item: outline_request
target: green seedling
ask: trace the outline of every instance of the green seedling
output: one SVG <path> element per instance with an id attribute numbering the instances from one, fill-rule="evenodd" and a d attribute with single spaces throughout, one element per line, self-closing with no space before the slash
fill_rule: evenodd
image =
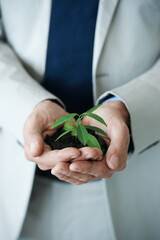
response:
<path id="1" fill-rule="evenodd" d="M 103 124 L 107 127 L 106 123 L 105 122 L 101 117 L 94 113 L 91 113 L 94 111 L 102 105 L 103 104 L 100 104 L 93 107 L 86 112 L 82 113 L 83 114 L 72 113 L 64 116 L 55 121 L 51 128 L 53 128 L 52 129 L 61 125 L 64 124 L 63 128 L 64 132 L 56 139 L 56 141 L 62 137 L 70 132 L 71 132 L 71 135 L 77 137 L 79 140 L 84 146 L 95 147 L 99 148 L 101 151 L 102 153 L 102 150 L 98 141 L 95 136 L 91 135 L 93 134 L 88 133 L 87 129 L 89 129 L 94 130 L 94 131 L 103 135 L 107 136 L 107 134 L 100 128 L 93 126 L 82 125 L 82 119 L 86 116 L 93 118 Z M 76 120 L 74 119 L 76 116 Z"/>

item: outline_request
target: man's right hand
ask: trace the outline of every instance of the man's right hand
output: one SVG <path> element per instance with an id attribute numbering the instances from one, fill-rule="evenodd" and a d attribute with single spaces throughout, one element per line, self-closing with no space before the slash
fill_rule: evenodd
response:
<path id="1" fill-rule="evenodd" d="M 97 149 L 85 148 L 85 154 L 83 153 L 83 149 L 78 149 L 71 147 L 65 148 L 61 150 L 51 150 L 49 146 L 44 142 L 45 137 L 47 134 L 52 135 L 56 131 L 51 128 L 56 119 L 68 114 L 63 108 L 54 102 L 50 101 L 49 99 L 38 104 L 33 111 L 29 116 L 26 121 L 24 125 L 23 133 L 24 139 L 24 148 L 26 159 L 30 161 L 35 162 L 41 170 L 51 170 L 56 167 L 59 172 L 59 178 L 65 181 L 75 184 L 80 184 L 85 183 L 85 179 L 88 179 L 88 174 L 78 174 L 79 181 L 74 175 L 75 175 L 69 168 L 70 162 L 77 159 L 80 160 L 87 160 L 88 156 L 97 160 L 101 160 L 101 152 Z"/>

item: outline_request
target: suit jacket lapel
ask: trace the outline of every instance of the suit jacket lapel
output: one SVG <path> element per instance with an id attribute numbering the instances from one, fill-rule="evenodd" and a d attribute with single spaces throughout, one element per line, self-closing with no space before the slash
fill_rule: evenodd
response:
<path id="1" fill-rule="evenodd" d="M 95 78 L 97 67 L 98 61 L 107 35 L 111 22 L 119 0 L 100 0 L 99 5 L 98 13 L 97 18 L 96 28 L 95 33 L 94 48 L 93 63 L 93 75 Z"/>

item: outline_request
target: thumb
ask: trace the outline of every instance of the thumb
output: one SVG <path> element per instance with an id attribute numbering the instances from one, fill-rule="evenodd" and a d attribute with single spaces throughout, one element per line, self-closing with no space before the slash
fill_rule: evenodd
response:
<path id="1" fill-rule="evenodd" d="M 125 167 L 127 159 L 127 155 L 129 142 L 129 132 L 128 128 L 126 124 L 122 122 L 120 124 L 120 122 L 113 125 L 112 126 L 109 136 L 111 141 L 107 151 L 106 158 L 106 162 L 109 168 L 114 170 L 117 171 L 122 169 Z"/>
<path id="2" fill-rule="evenodd" d="M 41 134 L 35 132 L 31 134 L 29 134 L 31 135 L 27 137 L 31 139 L 29 144 L 30 154 L 33 156 L 31 157 L 35 157 L 40 156 L 43 151 L 44 147 L 44 142 L 42 137 Z"/>
<path id="3" fill-rule="evenodd" d="M 35 157 L 40 156 L 43 151 L 44 147 L 44 141 L 42 135 L 42 131 L 38 120 L 33 117 L 29 117 L 26 121 L 26 122 L 23 129 L 24 145 L 27 146 L 28 151 L 30 156 Z"/>

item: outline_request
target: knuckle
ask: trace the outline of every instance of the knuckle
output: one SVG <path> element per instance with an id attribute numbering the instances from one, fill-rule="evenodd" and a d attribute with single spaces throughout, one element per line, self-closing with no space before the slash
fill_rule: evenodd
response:
<path id="1" fill-rule="evenodd" d="M 61 180 L 66 180 L 67 178 L 65 175 L 61 174 L 57 174 L 57 177 Z"/>
<path id="2" fill-rule="evenodd" d="M 57 176 L 59 179 L 60 172 L 56 169 L 53 170 L 52 168 L 52 174 Z"/>
<path id="3" fill-rule="evenodd" d="M 91 178 L 89 177 L 80 177 L 79 180 L 84 183 L 85 183 L 89 182 Z"/>
<path id="4" fill-rule="evenodd" d="M 100 173 L 97 173 L 93 175 L 97 178 L 99 178 L 103 175 L 101 171 Z"/>
<path id="5" fill-rule="evenodd" d="M 65 171 L 65 170 L 64 166 L 59 164 L 56 168 L 57 173 L 59 173 L 63 171 Z"/>
<path id="6" fill-rule="evenodd" d="M 53 168 L 55 165 L 55 160 L 50 154 L 49 156 L 45 155 L 47 156 L 42 157 L 44 156 L 40 156 L 36 157 L 37 160 L 42 161 L 48 166 L 51 168 Z"/>
<path id="7" fill-rule="evenodd" d="M 37 164 L 39 169 L 43 171 L 49 170 L 50 169 L 46 166 L 41 164 Z"/>
<path id="8" fill-rule="evenodd" d="M 50 168 L 50 169 L 54 167 L 55 167 L 55 162 L 53 161 L 46 161 L 46 163 Z"/>
<path id="9" fill-rule="evenodd" d="M 99 176 L 97 177 L 94 175 L 96 174 L 92 175 L 88 176 L 89 177 L 85 180 L 88 182 L 92 181 L 99 178 Z"/>
<path id="10" fill-rule="evenodd" d="M 92 156 L 93 154 L 94 156 L 95 150 L 95 149 L 87 147 L 89 148 L 86 150 L 88 150 L 88 154 Z"/>
<path id="11" fill-rule="evenodd" d="M 119 170 L 120 171 L 125 170 L 127 166 L 127 162 L 126 164 L 125 162 Z"/>
<path id="12" fill-rule="evenodd" d="M 72 184 L 79 185 L 85 184 L 85 182 L 81 181 L 76 181 Z"/>
<path id="13" fill-rule="evenodd" d="M 24 146 L 24 152 L 25 158 L 29 161 L 33 162 L 33 159 L 30 154 L 29 151 L 28 147 Z"/>

